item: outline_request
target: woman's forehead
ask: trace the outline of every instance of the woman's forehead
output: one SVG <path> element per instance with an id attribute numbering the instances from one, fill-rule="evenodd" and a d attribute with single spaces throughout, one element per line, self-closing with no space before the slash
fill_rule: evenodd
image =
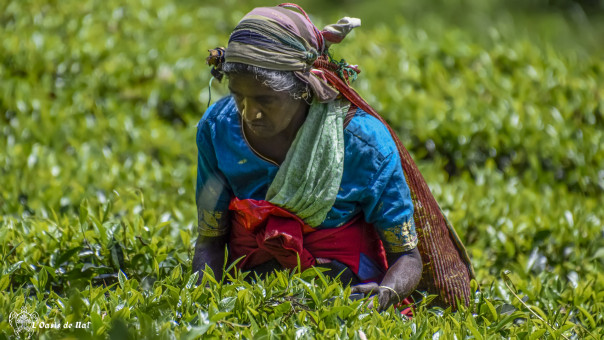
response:
<path id="1" fill-rule="evenodd" d="M 261 95 L 269 95 L 279 93 L 275 91 L 265 84 L 264 84 L 263 80 L 257 78 L 256 75 L 249 73 L 234 73 L 229 75 L 228 79 L 229 81 L 228 87 L 230 91 L 240 94 Z"/>

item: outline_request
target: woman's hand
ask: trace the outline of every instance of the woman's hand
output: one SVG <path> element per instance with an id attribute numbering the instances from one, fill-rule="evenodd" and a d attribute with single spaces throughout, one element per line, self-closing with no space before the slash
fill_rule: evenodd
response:
<path id="1" fill-rule="evenodd" d="M 402 300 L 398 294 L 393 288 L 385 286 L 379 286 L 378 283 L 371 282 L 364 284 L 358 285 L 351 288 L 351 293 L 363 294 L 363 295 L 372 297 L 377 295 L 377 298 L 379 306 L 378 310 L 381 311 L 387 309 L 391 305 L 395 304 Z M 374 305 L 373 304 L 375 300 L 371 299 L 368 305 L 368 309 L 373 309 Z"/>
<path id="2" fill-rule="evenodd" d="M 377 295 L 379 304 L 378 310 L 382 311 L 395 304 L 411 294 L 419 282 L 421 277 L 422 267 L 421 257 L 416 247 L 412 250 L 404 253 L 387 253 L 389 268 L 380 285 L 374 282 L 355 286 L 351 288 L 351 293 L 359 293 L 370 296 Z M 368 305 L 369 308 L 373 308 L 373 300 Z"/>

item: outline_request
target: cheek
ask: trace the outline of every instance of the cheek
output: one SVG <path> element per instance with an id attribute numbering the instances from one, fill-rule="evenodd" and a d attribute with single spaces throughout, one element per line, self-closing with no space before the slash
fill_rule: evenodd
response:
<path id="1" fill-rule="evenodd" d="M 270 120 L 273 126 L 287 126 L 292 118 L 292 108 L 287 106 L 287 104 L 279 104 L 281 105 L 276 105 L 270 110 L 267 118 Z"/>

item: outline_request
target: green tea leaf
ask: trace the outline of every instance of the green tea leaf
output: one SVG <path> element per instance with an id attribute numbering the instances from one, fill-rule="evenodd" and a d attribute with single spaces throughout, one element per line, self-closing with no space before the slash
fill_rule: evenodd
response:
<path id="1" fill-rule="evenodd" d="M 121 270 L 119 270 L 118 273 L 118 280 L 121 288 L 124 289 L 125 289 L 125 286 L 128 279 L 124 272 Z"/>
<path id="2" fill-rule="evenodd" d="M 181 277 L 181 267 L 179 263 L 171 272 L 170 277 L 172 281 L 173 282 L 175 283 L 180 281 Z"/>
<path id="3" fill-rule="evenodd" d="M 0 291 L 4 291 L 9 287 L 10 281 L 10 276 L 8 275 L 4 275 L 0 277 Z"/>
<path id="4" fill-rule="evenodd" d="M 534 331 L 533 332 L 530 336 L 529 339 L 532 340 L 540 339 L 546 332 L 548 330 L 541 328 L 543 329 L 538 329 Z"/>
<path id="5" fill-rule="evenodd" d="M 40 291 L 44 291 L 46 284 L 48 280 L 48 274 L 46 270 L 46 269 L 43 268 L 39 271 L 38 276 L 38 282 Z"/>
<path id="6" fill-rule="evenodd" d="M 596 327 L 596 323 L 592 315 L 584 308 L 580 306 L 575 306 L 583 315 L 588 321 L 591 328 L 593 329 Z"/>
<path id="7" fill-rule="evenodd" d="M 80 204 L 79 211 L 79 220 L 81 225 L 83 225 L 85 221 L 86 221 L 89 214 L 89 208 L 88 201 L 85 199 L 83 199 Z"/>

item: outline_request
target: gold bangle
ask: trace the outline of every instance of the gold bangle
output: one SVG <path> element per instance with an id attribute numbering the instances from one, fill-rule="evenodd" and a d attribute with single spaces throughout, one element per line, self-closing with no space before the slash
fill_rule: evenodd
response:
<path id="1" fill-rule="evenodd" d="M 400 302 L 401 300 L 400 296 L 399 295 L 393 288 L 387 286 L 383 286 L 381 285 L 377 287 L 379 288 L 383 288 L 391 291 L 396 295 L 398 300 L 396 301 Z"/>

